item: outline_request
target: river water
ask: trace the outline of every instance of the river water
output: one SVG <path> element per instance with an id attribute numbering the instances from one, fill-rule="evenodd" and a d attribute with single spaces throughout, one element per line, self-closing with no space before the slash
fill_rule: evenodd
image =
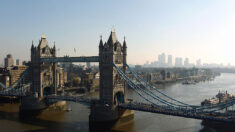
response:
<path id="1" fill-rule="evenodd" d="M 68 107 L 72 108 L 72 112 L 44 112 L 36 117 L 30 118 L 20 117 L 18 111 L 19 104 L 0 104 L 0 132 L 21 132 L 25 131 L 30 132 L 49 132 L 56 131 L 54 132 L 83 131 L 89 131 L 89 107 L 81 104 L 71 102 L 67 102 Z M 115 131 L 146 132 L 158 131 L 161 132 L 196 132 L 208 130 L 212 131 L 216 131 L 215 129 L 210 127 L 201 125 L 201 120 L 190 119 L 179 117 L 170 116 L 150 113 L 135 111 L 135 116 L 134 121 L 124 126 L 115 129 Z M 212 81 L 201 82 L 194 85 L 183 85 L 180 83 L 170 84 L 158 86 L 159 89 L 165 93 L 170 96 L 186 103 L 193 104 L 200 104 L 200 102 L 206 98 L 210 98 L 216 95 L 219 91 L 223 91 L 227 90 L 230 94 L 235 94 L 235 74 L 231 74 L 223 73 Z M 129 90 L 128 93 L 128 98 L 133 98 L 137 100 L 141 100 L 133 91 Z"/>

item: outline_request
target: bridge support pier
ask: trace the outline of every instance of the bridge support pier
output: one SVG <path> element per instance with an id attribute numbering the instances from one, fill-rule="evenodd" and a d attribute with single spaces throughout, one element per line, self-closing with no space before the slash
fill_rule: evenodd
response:
<path id="1" fill-rule="evenodd" d="M 91 110 L 90 114 L 89 119 L 90 128 L 93 129 L 98 130 L 96 129 L 107 127 L 107 130 L 110 130 L 110 128 L 113 128 L 122 126 L 130 123 L 133 122 L 134 118 L 134 111 L 132 110 L 125 109 L 121 109 L 117 107 L 114 108 L 114 107 L 109 106 L 106 104 L 99 102 L 93 102 L 91 105 Z"/>
<path id="2" fill-rule="evenodd" d="M 25 115 L 36 115 L 42 112 L 43 111 L 65 111 L 66 109 L 66 101 L 59 101 L 53 100 L 55 101 L 50 101 L 50 102 L 44 98 L 36 98 L 33 96 L 25 96 L 27 97 L 23 97 L 22 100 L 20 107 L 20 113 L 24 114 Z"/>
<path id="3" fill-rule="evenodd" d="M 36 98 L 33 96 L 25 96 L 27 97 L 23 97 L 21 102 L 20 109 L 20 113 L 25 114 L 35 114 L 39 113 L 39 112 L 47 107 L 47 106 L 43 98 Z"/>

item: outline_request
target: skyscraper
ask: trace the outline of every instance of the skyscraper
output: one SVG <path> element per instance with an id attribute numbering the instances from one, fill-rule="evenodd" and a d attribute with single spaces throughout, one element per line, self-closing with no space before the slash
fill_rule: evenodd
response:
<path id="1" fill-rule="evenodd" d="M 168 63 L 167 61 L 168 66 L 170 66 L 171 68 L 172 64 L 172 55 L 168 55 Z"/>
<path id="2" fill-rule="evenodd" d="M 16 59 L 16 65 L 22 65 L 22 61 L 20 59 Z"/>
<path id="3" fill-rule="evenodd" d="M 5 67 L 9 67 L 14 65 L 14 63 L 13 58 L 11 54 L 8 54 L 5 59 L 4 62 L 5 60 Z"/>
<path id="4" fill-rule="evenodd" d="M 201 60 L 199 58 L 196 62 L 196 66 L 199 67 L 201 67 Z"/>
<path id="5" fill-rule="evenodd" d="M 182 63 L 182 58 L 178 57 L 176 57 L 175 60 L 175 67 L 182 67 L 183 66 Z"/>
<path id="6" fill-rule="evenodd" d="M 163 54 L 158 55 L 158 62 L 160 67 L 161 67 L 165 66 L 166 62 L 166 58 L 165 53 L 161 53 Z"/>
<path id="7" fill-rule="evenodd" d="M 184 65 L 186 67 L 190 66 L 189 65 L 189 58 L 185 58 Z"/>

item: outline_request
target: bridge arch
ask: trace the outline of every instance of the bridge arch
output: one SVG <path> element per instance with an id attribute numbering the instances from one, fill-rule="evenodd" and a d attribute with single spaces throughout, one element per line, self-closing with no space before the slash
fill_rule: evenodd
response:
<path id="1" fill-rule="evenodd" d="M 120 104 L 125 103 L 124 93 L 121 91 L 119 91 L 115 93 L 114 98 L 114 104 L 116 105 Z"/>
<path id="2" fill-rule="evenodd" d="M 43 95 L 45 96 L 53 94 L 52 93 L 51 88 L 52 87 L 48 86 L 44 88 L 43 89 Z"/>

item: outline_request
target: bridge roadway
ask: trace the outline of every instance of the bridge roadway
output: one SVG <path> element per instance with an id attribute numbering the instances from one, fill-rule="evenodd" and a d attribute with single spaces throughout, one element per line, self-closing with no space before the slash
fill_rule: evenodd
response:
<path id="1" fill-rule="evenodd" d="M 67 56 L 63 57 L 50 57 L 40 58 L 40 61 L 43 62 L 48 62 L 52 63 L 59 62 L 99 62 L 99 56 L 88 56 L 72 57 Z"/>
<path id="2" fill-rule="evenodd" d="M 205 113 L 189 112 L 185 112 L 177 110 L 173 110 L 168 108 L 164 106 L 156 106 L 149 104 L 143 103 L 139 103 L 129 102 L 131 103 L 121 104 L 118 107 L 122 109 L 127 109 L 140 111 L 147 112 L 163 114 L 168 115 L 177 116 L 181 117 L 190 118 L 206 120 L 216 121 L 230 123 L 235 123 L 235 114 L 227 113 L 215 112 L 209 113 Z"/>

